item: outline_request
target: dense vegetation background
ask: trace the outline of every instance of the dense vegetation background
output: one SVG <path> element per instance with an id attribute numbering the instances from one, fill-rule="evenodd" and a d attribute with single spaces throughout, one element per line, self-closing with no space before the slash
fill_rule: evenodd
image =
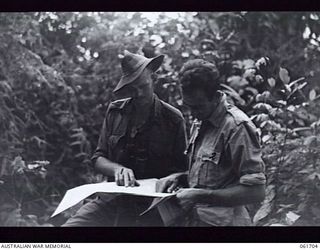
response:
<path id="1" fill-rule="evenodd" d="M 320 225 L 320 164 L 319 160 L 320 90 L 320 13 L 258 12 L 190 13 L 156 13 L 156 19 L 154 13 L 95 13 L 50 12 L 46 13 L 0 13 L 0 226 L 42 226 L 59 225 L 65 221 L 76 208 L 69 210 L 53 220 L 48 220 L 67 189 L 81 184 L 101 181 L 103 177 L 92 172 L 89 159 L 96 145 L 107 104 L 116 98 L 111 93 L 121 75 L 118 56 L 125 49 L 152 57 L 160 53 L 166 54 L 165 62 L 158 73 L 155 85 L 159 97 L 182 110 L 189 124 L 191 118 L 188 110 L 183 107 L 177 77 L 177 73 L 184 62 L 192 58 L 203 58 L 216 62 L 221 72 L 222 88 L 234 103 L 248 114 L 259 129 L 268 179 L 267 196 L 263 203 L 250 206 L 255 225 Z"/>

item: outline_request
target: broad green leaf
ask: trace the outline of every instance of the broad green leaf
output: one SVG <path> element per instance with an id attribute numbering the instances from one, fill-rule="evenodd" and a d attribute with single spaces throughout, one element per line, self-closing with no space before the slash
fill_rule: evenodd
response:
<path id="1" fill-rule="evenodd" d="M 245 90 L 251 92 L 255 97 L 258 93 L 258 90 L 252 87 L 246 87 Z"/>
<path id="2" fill-rule="evenodd" d="M 316 92 L 313 88 L 309 93 L 309 100 L 312 101 L 316 98 Z"/>
<path id="3" fill-rule="evenodd" d="M 255 66 L 255 62 L 251 59 L 247 59 L 243 61 L 243 63 L 244 69 L 248 69 L 256 67 Z"/>
<path id="4" fill-rule="evenodd" d="M 168 71 L 171 71 L 172 69 L 171 62 L 172 64 L 172 58 L 168 57 L 167 56 L 167 61 L 166 59 L 163 65 L 164 69 Z"/>
<path id="5" fill-rule="evenodd" d="M 232 88 L 236 90 L 242 89 L 243 88 L 249 84 L 249 82 L 244 78 L 240 76 L 230 76 L 232 77 L 228 77 L 227 81 Z"/>
<path id="6" fill-rule="evenodd" d="M 297 119 L 299 118 L 295 119 L 295 122 L 298 123 L 299 126 L 301 127 L 305 126 L 305 122 L 301 119 Z"/>
<path id="7" fill-rule="evenodd" d="M 22 158 L 21 156 L 17 156 L 12 163 L 13 169 L 13 171 L 18 171 L 16 172 L 22 173 L 24 168 L 25 169 L 27 168 L 25 162 Z"/>
<path id="8" fill-rule="evenodd" d="M 296 220 L 300 218 L 301 216 L 295 213 L 290 211 L 290 213 L 289 211 L 286 215 L 286 221 L 289 226 L 293 224 Z"/>
<path id="9" fill-rule="evenodd" d="M 255 77 L 255 81 L 258 83 L 262 83 L 264 80 L 262 76 L 260 75 L 256 75 Z"/>
<path id="10" fill-rule="evenodd" d="M 256 121 L 259 122 L 264 122 L 269 120 L 270 119 L 268 115 L 263 113 L 262 114 L 258 114 L 256 118 Z M 262 124 L 261 125 L 262 127 Z"/>
<path id="11" fill-rule="evenodd" d="M 27 167 L 28 169 L 32 170 L 40 167 L 40 165 L 38 164 L 28 164 Z"/>
<path id="12" fill-rule="evenodd" d="M 271 117 L 275 117 L 278 113 L 279 115 L 279 109 L 277 108 L 271 108 L 273 109 L 269 110 L 269 114 Z"/>
<path id="13" fill-rule="evenodd" d="M 269 139 L 270 141 L 270 139 L 272 136 L 268 134 L 266 135 L 264 135 L 261 140 L 262 140 L 263 143 L 267 142 Z"/>
<path id="14" fill-rule="evenodd" d="M 282 131 L 282 129 L 281 124 L 278 123 L 272 120 L 266 120 L 262 125 L 261 123 L 260 127 L 263 128 L 268 131 Z"/>
<path id="15" fill-rule="evenodd" d="M 174 51 L 177 51 L 181 48 L 182 44 L 182 39 L 181 38 L 177 36 L 176 38 L 175 36 L 175 42 L 173 48 Z"/>
<path id="16" fill-rule="evenodd" d="M 180 55 L 185 58 L 186 58 L 190 56 L 191 55 L 187 52 L 184 52 Z"/>
<path id="17" fill-rule="evenodd" d="M 312 117 L 311 116 L 308 112 L 306 108 L 301 107 L 295 111 L 295 115 L 299 118 L 303 120 L 308 120 Z"/>
<path id="18" fill-rule="evenodd" d="M 195 56 L 199 56 L 200 55 L 200 51 L 196 49 L 193 49 L 192 52 Z"/>
<path id="19" fill-rule="evenodd" d="M 214 35 L 215 34 L 219 33 L 219 27 L 217 23 L 214 19 L 210 19 L 212 20 L 209 20 L 209 26 L 210 28 Z"/>
<path id="20" fill-rule="evenodd" d="M 151 35 L 150 39 L 150 43 L 154 46 L 156 46 L 160 44 L 160 42 L 161 44 L 163 40 L 161 36 L 157 35 L 153 34 L 155 35 Z"/>
<path id="21" fill-rule="evenodd" d="M 266 103 L 258 103 L 252 107 L 254 108 L 252 109 L 256 109 L 261 111 L 264 112 L 268 113 L 272 108 L 272 106 Z"/>
<path id="22" fill-rule="evenodd" d="M 295 111 L 296 107 L 292 105 L 291 105 L 287 107 L 287 110 L 293 112 Z"/>
<path id="23" fill-rule="evenodd" d="M 274 78 L 270 78 L 267 80 L 270 87 L 273 88 L 275 87 L 276 83 L 275 79 Z"/>
<path id="24" fill-rule="evenodd" d="M 287 105 L 287 102 L 282 100 L 275 101 L 277 102 L 277 103 L 282 105 L 283 106 Z"/>
<path id="25" fill-rule="evenodd" d="M 242 77 L 247 79 L 252 80 L 255 78 L 256 71 L 257 70 L 253 68 L 249 68 L 244 71 L 246 72 L 244 72 Z M 237 77 L 239 77 L 238 75 Z"/>
<path id="26" fill-rule="evenodd" d="M 289 74 L 287 70 L 287 69 L 280 67 L 279 76 L 282 82 L 286 85 L 290 82 L 290 79 Z"/>

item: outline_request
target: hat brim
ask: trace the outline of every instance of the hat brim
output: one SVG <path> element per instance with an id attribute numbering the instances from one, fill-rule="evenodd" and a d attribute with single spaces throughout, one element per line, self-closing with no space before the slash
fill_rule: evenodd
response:
<path id="1" fill-rule="evenodd" d="M 129 75 L 123 76 L 121 78 L 119 82 L 113 91 L 113 92 L 117 92 L 118 91 L 125 86 L 131 83 L 139 77 L 146 67 L 147 68 L 151 69 L 152 72 L 154 72 L 159 69 L 159 68 L 163 62 L 164 58 L 164 55 L 159 55 L 159 56 L 152 58 L 148 58 L 136 71 Z"/>

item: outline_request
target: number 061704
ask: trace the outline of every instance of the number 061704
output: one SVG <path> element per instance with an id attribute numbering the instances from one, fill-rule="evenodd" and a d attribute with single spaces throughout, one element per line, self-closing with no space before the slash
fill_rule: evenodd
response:
<path id="1" fill-rule="evenodd" d="M 311 249 L 318 248 L 318 244 L 312 243 L 303 243 L 305 244 L 300 244 L 300 248 L 305 249 Z"/>

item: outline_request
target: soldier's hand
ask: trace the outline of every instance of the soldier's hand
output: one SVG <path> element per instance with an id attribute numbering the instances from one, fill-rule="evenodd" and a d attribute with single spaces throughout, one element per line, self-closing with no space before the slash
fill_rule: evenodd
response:
<path id="1" fill-rule="evenodd" d="M 134 173 L 132 169 L 124 167 L 120 166 L 122 167 L 117 168 L 117 169 L 115 172 L 115 181 L 117 185 L 122 186 L 128 187 L 131 186 L 131 187 L 135 186 L 139 186 L 140 184 L 136 181 Z"/>
<path id="2" fill-rule="evenodd" d="M 175 174 L 162 178 L 156 182 L 156 192 L 164 192 L 171 193 L 178 190 L 180 187 L 180 180 L 179 182 L 180 175 L 176 174 Z"/>
<path id="3" fill-rule="evenodd" d="M 177 191 L 176 197 L 179 203 L 183 209 L 187 210 L 193 207 L 196 202 L 197 204 L 199 197 L 200 195 L 201 197 L 202 191 L 201 189 L 191 188 L 181 188 L 181 189 Z"/>

